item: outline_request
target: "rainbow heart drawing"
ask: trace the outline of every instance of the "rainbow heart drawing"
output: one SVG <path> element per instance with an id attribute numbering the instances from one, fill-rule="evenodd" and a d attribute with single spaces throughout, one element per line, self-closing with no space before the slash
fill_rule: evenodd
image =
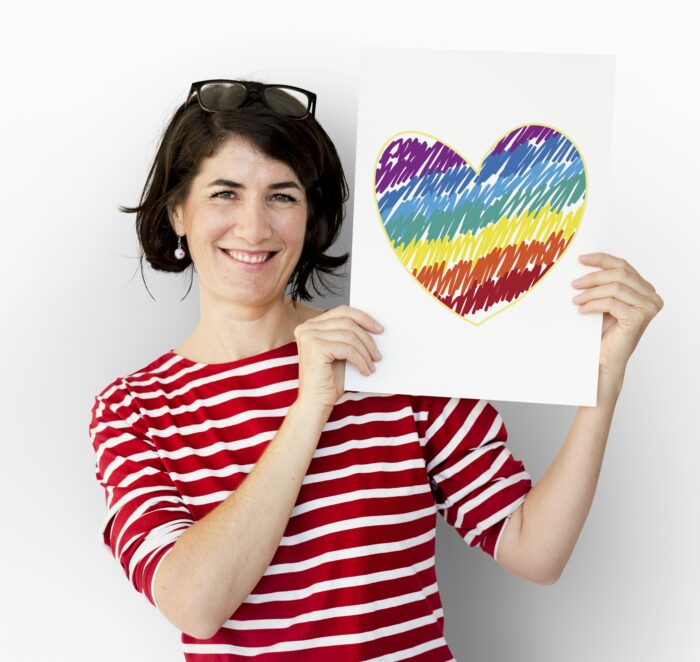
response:
<path id="1" fill-rule="evenodd" d="M 411 276 L 433 297 L 469 322 L 478 325 L 523 298 L 561 258 L 581 226 L 587 194 L 587 175 L 582 155 L 572 140 L 556 129 L 545 125 L 527 124 L 516 127 L 500 138 L 476 169 L 455 150 L 434 136 L 416 131 L 396 133 L 382 146 L 375 164 L 375 200 L 381 221 L 394 253 Z"/>

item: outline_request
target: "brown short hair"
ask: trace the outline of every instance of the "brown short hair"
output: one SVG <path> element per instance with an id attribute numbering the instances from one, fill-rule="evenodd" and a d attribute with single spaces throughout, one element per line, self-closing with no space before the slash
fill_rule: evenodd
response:
<path id="1" fill-rule="evenodd" d="M 194 265 L 186 249 L 186 257 L 178 261 L 173 254 L 177 244 L 177 236 L 169 220 L 168 209 L 185 200 L 203 159 L 212 156 L 231 137 L 237 136 L 247 139 L 269 157 L 286 163 L 291 167 L 305 188 L 308 205 L 308 215 L 304 245 L 298 262 L 288 282 L 291 299 L 311 300 L 312 296 L 307 289 L 308 279 L 317 291 L 313 276 L 317 276 L 321 285 L 332 292 L 332 288 L 323 280 L 322 274 L 336 275 L 334 271 L 344 265 L 349 256 L 348 252 L 334 257 L 324 253 L 339 236 L 344 215 L 344 204 L 348 198 L 348 186 L 341 163 L 333 142 L 315 118 L 310 115 L 302 120 L 288 118 L 269 109 L 261 103 L 255 102 L 233 110 L 206 112 L 196 103 L 178 108 L 165 129 L 142 193 L 139 205 L 135 207 L 118 207 L 123 213 L 136 213 L 136 229 L 142 252 L 140 258 L 142 273 L 144 256 L 154 270 L 180 272 Z"/>

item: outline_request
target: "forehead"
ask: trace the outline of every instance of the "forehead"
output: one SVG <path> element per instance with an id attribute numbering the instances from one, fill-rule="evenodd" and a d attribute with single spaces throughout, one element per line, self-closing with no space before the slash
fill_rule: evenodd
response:
<path id="1" fill-rule="evenodd" d="M 298 180 L 292 168 L 285 162 L 273 159 L 260 150 L 255 144 L 244 138 L 236 136 L 226 140 L 212 156 L 204 159 L 201 165 L 200 172 L 201 177 L 213 174 L 228 176 L 235 174 L 240 177 L 246 175 L 250 177 L 256 176 L 263 178 L 282 176 L 288 179 Z"/>

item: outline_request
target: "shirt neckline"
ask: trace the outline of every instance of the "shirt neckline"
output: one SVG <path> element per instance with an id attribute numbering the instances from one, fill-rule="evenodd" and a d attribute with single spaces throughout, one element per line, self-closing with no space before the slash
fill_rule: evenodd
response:
<path id="1" fill-rule="evenodd" d="M 192 366 L 213 368 L 217 369 L 230 368 L 247 365 L 265 359 L 275 358 L 289 354 L 296 353 L 296 339 L 284 344 L 247 357 L 229 361 L 217 363 L 207 363 L 194 361 L 176 353 L 173 349 L 169 349 L 166 353 L 166 357 L 171 358 L 177 358 L 181 364 L 188 366 Z"/>

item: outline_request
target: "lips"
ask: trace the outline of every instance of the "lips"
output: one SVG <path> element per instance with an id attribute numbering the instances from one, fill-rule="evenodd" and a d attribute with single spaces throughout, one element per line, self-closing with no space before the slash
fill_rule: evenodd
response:
<path id="1" fill-rule="evenodd" d="M 252 257 L 258 257 L 262 255 L 268 255 L 265 260 L 258 262 L 246 262 L 238 259 L 228 252 L 228 250 L 220 247 L 221 252 L 230 259 L 243 266 L 255 268 L 267 264 L 276 256 L 279 251 L 268 252 L 260 251 L 256 252 L 244 251 L 236 251 Z"/>
<path id="2" fill-rule="evenodd" d="M 235 252 L 236 253 L 244 255 L 251 258 L 258 258 L 265 255 L 267 259 L 268 258 L 275 253 L 271 251 L 266 252 L 260 251 L 262 252 L 253 252 L 243 251 L 228 249 L 222 249 L 233 257 Z"/>

